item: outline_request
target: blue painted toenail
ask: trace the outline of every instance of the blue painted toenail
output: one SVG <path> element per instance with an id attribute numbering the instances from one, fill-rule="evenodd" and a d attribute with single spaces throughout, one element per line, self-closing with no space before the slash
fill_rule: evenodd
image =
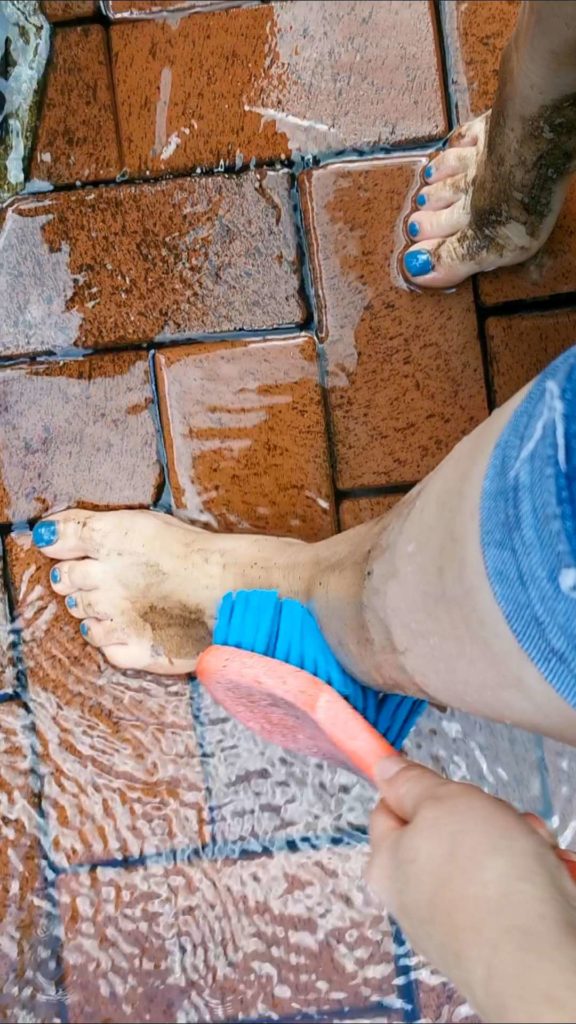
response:
<path id="1" fill-rule="evenodd" d="M 426 205 L 426 196 L 422 194 L 419 194 L 416 199 L 416 204 L 420 207 L 422 207 Z"/>
<path id="2" fill-rule="evenodd" d="M 53 567 L 50 572 L 50 578 L 52 583 L 56 584 L 60 582 L 61 578 L 61 574 L 59 568 Z"/>
<path id="3" fill-rule="evenodd" d="M 408 226 L 408 233 L 412 238 L 416 238 L 419 234 L 420 230 L 418 223 L 411 221 Z"/>
<path id="4" fill-rule="evenodd" d="M 54 521 L 42 521 L 35 525 L 32 532 L 32 539 L 36 546 L 41 547 L 49 546 L 55 543 L 58 537 L 58 524 Z"/>
<path id="5" fill-rule="evenodd" d="M 87 637 L 88 633 L 88 626 L 86 622 L 81 622 L 80 626 L 80 630 L 81 634 L 83 637 Z"/>
<path id="6" fill-rule="evenodd" d="M 424 171 L 424 175 L 425 179 L 429 180 L 432 178 L 433 172 L 433 167 L 430 163 L 425 169 Z"/>
<path id="7" fill-rule="evenodd" d="M 65 600 L 65 602 L 66 606 L 70 609 L 74 608 L 77 606 L 77 602 L 76 598 L 72 595 L 68 595 Z"/>
<path id="8" fill-rule="evenodd" d="M 404 257 L 404 262 L 405 268 L 408 274 L 413 277 L 423 276 L 429 273 L 433 268 L 433 261 L 431 255 L 427 250 L 422 249 L 407 252 Z"/>

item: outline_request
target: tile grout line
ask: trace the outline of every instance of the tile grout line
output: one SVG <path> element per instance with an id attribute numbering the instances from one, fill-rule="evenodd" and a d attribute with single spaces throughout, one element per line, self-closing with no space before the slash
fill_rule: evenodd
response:
<path id="1" fill-rule="evenodd" d="M 42 761 L 35 713 L 29 698 L 28 676 L 23 648 L 23 632 L 20 626 L 8 552 L 3 542 L 1 551 L 2 563 L 2 577 L 8 606 L 11 628 L 11 642 L 9 651 L 13 658 L 16 675 L 16 688 L 14 694 L 26 714 L 26 731 L 29 737 L 28 749 L 30 768 L 30 786 L 35 798 L 38 820 L 37 840 L 39 849 L 40 869 L 44 892 L 48 906 L 53 912 L 54 937 L 56 942 L 56 962 L 57 968 L 54 986 L 62 1024 L 68 1024 L 67 995 L 65 986 L 63 962 L 63 927 L 55 884 L 57 873 L 50 852 L 50 832 L 43 802 L 43 778 L 41 770 Z"/>
<path id="2" fill-rule="evenodd" d="M 486 330 L 486 318 L 483 314 L 479 301 L 479 291 L 478 276 L 474 275 L 472 279 L 472 287 L 476 317 L 477 331 L 477 340 L 480 348 L 485 392 L 489 415 L 496 407 L 496 401 L 495 384 L 492 374 L 490 360 L 490 353 Z"/>
<path id="3" fill-rule="evenodd" d="M 107 69 L 112 98 L 114 122 L 120 167 L 119 175 L 122 175 L 126 165 L 126 161 L 123 141 L 120 123 L 120 117 L 119 106 L 113 69 L 111 38 L 110 34 L 111 26 L 106 18 L 104 27 Z M 102 13 L 100 24 L 105 17 Z M 98 9 L 100 12 L 100 5 Z"/>

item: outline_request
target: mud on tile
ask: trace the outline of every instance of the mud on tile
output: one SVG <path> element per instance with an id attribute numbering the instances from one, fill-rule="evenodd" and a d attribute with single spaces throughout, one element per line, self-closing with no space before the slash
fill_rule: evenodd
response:
<path id="1" fill-rule="evenodd" d="M 115 353 L 111 355 L 64 362 L 0 368 L 0 416 L 3 442 L 0 454 L 0 518 L 6 522 L 17 522 L 78 504 L 90 507 L 129 506 L 148 506 L 160 496 L 164 476 L 158 459 L 156 435 L 151 410 L 153 399 L 147 357 L 143 354 Z"/>
<path id="2" fill-rule="evenodd" d="M 300 270 L 288 172 L 259 172 L 233 176 L 216 176 L 137 185 L 115 185 L 16 199 L 0 218 L 0 243 L 4 255 L 0 283 L 0 355 L 110 347 L 168 337 L 229 330 L 269 328 L 302 323 L 307 314 L 300 292 Z"/>
<path id="3" fill-rule="evenodd" d="M 32 737 L 28 716 L 22 705 L 14 701 L 0 702 L 0 824 L 2 839 L 0 848 L 0 1022 L 34 1020 L 41 1024 L 63 1020 L 58 990 L 59 970 L 59 937 L 56 916 L 48 895 L 41 860 L 40 832 L 41 826 L 35 785 L 32 773 L 31 743 Z"/>
<path id="4" fill-rule="evenodd" d="M 43 803 L 52 856 L 59 866 L 194 847 L 207 840 L 203 782 L 191 711 L 188 679 L 122 673 L 109 666 L 98 651 L 86 643 L 80 635 L 78 620 L 71 617 L 49 586 L 49 561 L 31 545 L 29 534 L 13 534 L 8 540 L 9 564 L 22 634 L 23 658 L 28 680 L 28 699 L 35 717 L 39 751 L 39 769 L 43 784 Z"/>
<path id="5" fill-rule="evenodd" d="M 251 344 L 225 343 L 166 349 L 155 354 L 162 424 L 167 449 L 168 472 L 176 509 L 196 524 L 229 531 L 261 532 L 317 541 L 335 532 L 332 490 L 322 396 L 319 385 L 314 340 L 301 334 L 283 340 L 255 341 Z"/>
<path id="6" fill-rule="evenodd" d="M 113 179 L 122 171 L 114 109 L 114 101 L 105 30 L 101 25 L 87 24 L 79 27 L 56 29 L 53 38 L 29 178 L 57 185 L 68 183 Z"/>
<path id="7" fill-rule="evenodd" d="M 320 1010 L 328 1012 L 388 999 L 397 1012 L 402 1006 L 395 993 L 392 943 L 387 918 L 365 891 L 362 879 L 367 851 L 354 848 L 279 855 L 234 862 L 194 862 L 184 865 L 117 871 L 99 869 L 92 873 L 59 878 L 58 888 L 65 932 L 64 962 L 71 1017 L 80 1024 L 101 1021 L 103 1012 L 115 1021 L 181 1021 L 293 1018 Z"/>
<path id="8" fill-rule="evenodd" d="M 112 62 L 123 150 L 131 175 L 194 171 L 198 167 L 238 166 L 288 157 L 297 152 L 314 153 L 386 144 L 395 145 L 442 137 L 447 128 L 432 4 L 418 0 L 382 4 L 379 0 L 317 0 L 311 3 L 281 2 L 182 17 L 177 22 L 164 19 L 111 25 Z"/>
<path id="9" fill-rule="evenodd" d="M 418 292 L 407 288 L 398 271 L 398 259 L 404 240 L 402 225 L 424 164 L 423 158 L 409 157 L 334 164 L 305 172 L 299 177 L 318 305 L 319 331 L 328 364 L 328 382 L 336 455 L 336 483 L 342 490 L 416 481 L 434 468 L 459 440 L 480 422 L 487 413 L 481 354 L 471 282 L 467 282 L 451 293 Z"/>

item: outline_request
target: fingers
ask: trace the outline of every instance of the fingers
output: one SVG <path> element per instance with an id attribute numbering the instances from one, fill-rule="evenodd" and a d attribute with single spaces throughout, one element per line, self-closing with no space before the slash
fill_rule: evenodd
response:
<path id="1" fill-rule="evenodd" d="M 380 793 L 389 809 L 396 817 L 404 822 L 410 822 L 421 807 L 430 799 L 435 797 L 452 785 L 457 785 L 442 778 L 432 771 L 398 756 L 386 758 L 377 766 L 376 773 Z"/>

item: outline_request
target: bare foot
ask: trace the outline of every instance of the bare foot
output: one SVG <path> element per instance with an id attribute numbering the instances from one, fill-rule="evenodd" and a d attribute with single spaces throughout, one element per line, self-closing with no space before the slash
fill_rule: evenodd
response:
<path id="1" fill-rule="evenodd" d="M 407 229 L 410 239 L 418 241 L 403 255 L 406 277 L 424 287 L 445 288 L 454 286 L 473 274 L 519 263 L 533 256 L 543 245 L 553 229 L 565 195 L 568 181 L 565 162 L 560 168 L 544 113 L 540 124 L 535 118 L 510 128 L 500 117 L 495 125 L 489 112 L 456 130 L 445 148 L 432 158 L 424 170 L 424 185 L 415 196 L 416 212 L 409 218 Z"/>
<path id="2" fill-rule="evenodd" d="M 294 540 L 242 535 L 221 535 L 199 530 L 172 517 L 148 511 L 91 512 L 72 509 L 35 525 L 32 539 L 48 557 L 59 560 L 49 574 L 54 591 L 62 596 L 71 615 L 81 620 L 80 630 L 88 642 L 101 649 L 106 658 L 118 668 L 143 670 L 160 674 L 185 674 L 194 671 L 198 655 L 209 645 L 220 599 L 226 591 L 247 588 L 281 588 L 283 595 L 308 600 L 308 546 Z"/>

